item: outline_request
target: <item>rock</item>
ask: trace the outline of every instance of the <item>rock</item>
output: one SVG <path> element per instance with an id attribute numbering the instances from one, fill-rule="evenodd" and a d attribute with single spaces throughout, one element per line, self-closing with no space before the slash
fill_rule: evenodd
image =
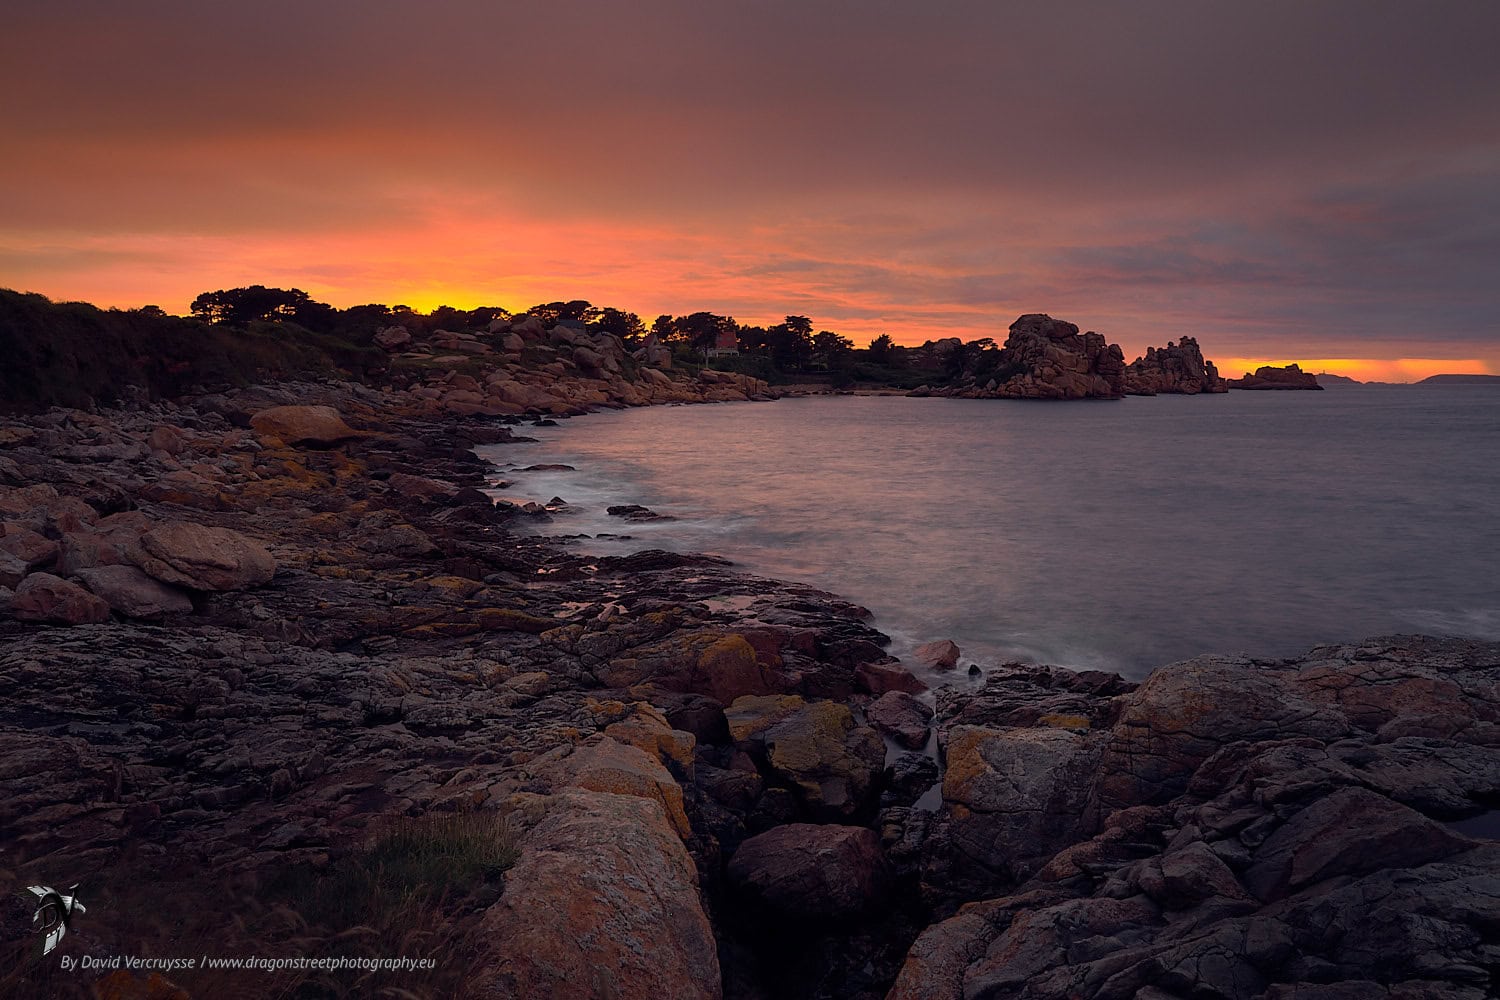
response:
<path id="1" fill-rule="evenodd" d="M 907 752 L 899 755 L 886 771 L 891 792 L 902 802 L 909 804 L 924 795 L 938 783 L 941 773 L 938 763 L 925 753 Z"/>
<path id="2" fill-rule="evenodd" d="M 1184 336 L 1178 344 L 1168 342 L 1165 348 L 1148 347 L 1145 355 L 1127 366 L 1125 372 L 1125 392 L 1134 395 L 1221 393 L 1228 392 L 1228 385 L 1211 361 L 1206 361 L 1195 338 Z"/>
<path id="3" fill-rule="evenodd" d="M 933 715 L 933 709 L 908 693 L 897 691 L 892 691 L 883 695 L 868 706 L 865 711 L 867 721 L 878 730 L 886 734 L 907 749 L 921 749 L 927 742 L 930 722 Z"/>
<path id="4" fill-rule="evenodd" d="M 30 566 L 21 558 L 7 551 L 0 550 L 0 586 L 14 588 L 23 580 L 30 571 Z"/>
<path id="5" fill-rule="evenodd" d="M 928 686 L 898 662 L 885 662 L 861 663 L 856 668 L 856 678 L 861 688 L 874 695 L 879 696 L 889 691 L 903 691 L 910 694 L 919 694 L 928 690 Z"/>
<path id="6" fill-rule="evenodd" d="M 860 827 L 793 823 L 780 826 L 743 841 L 730 860 L 726 870 L 731 884 L 752 903 L 784 917 L 806 921 L 835 920 L 872 916 L 884 899 L 891 878 L 876 832 Z"/>
<path id="7" fill-rule="evenodd" d="M 656 801 L 679 836 L 686 838 L 691 836 L 692 830 L 685 812 L 682 790 L 658 758 L 636 746 L 622 743 L 612 738 L 601 738 L 578 749 L 565 762 L 571 776 L 566 780 L 573 786 L 596 791 L 635 796 Z"/>
<path id="8" fill-rule="evenodd" d="M 193 607 L 192 600 L 183 591 L 159 582 L 134 566 L 110 565 L 79 569 L 76 574 L 88 589 L 107 603 L 111 609 L 127 617 L 145 619 L 154 619 L 168 615 L 192 613 Z"/>
<path id="9" fill-rule="evenodd" d="M 726 712 L 732 738 L 759 753 L 772 771 L 793 785 L 807 813 L 817 819 L 834 820 L 861 814 L 871 804 L 875 782 L 883 767 L 885 752 L 881 738 L 870 728 L 856 725 L 849 707 L 832 701 L 806 702 L 796 695 L 745 696 L 735 700 Z"/>
<path id="10" fill-rule="evenodd" d="M 1339 712 L 1317 704 L 1296 689 L 1283 672 L 1256 669 L 1229 657 L 1205 656 L 1157 669 L 1140 688 L 1126 696 L 1120 716 L 1105 746 L 1095 795 L 1101 814 L 1127 806 L 1162 803 L 1182 793 L 1198 767 L 1221 748 L 1237 741 L 1251 741 L 1303 735 L 1332 740 L 1348 732 L 1348 723 Z"/>
<path id="11" fill-rule="evenodd" d="M 387 527 L 371 529 L 369 533 L 358 542 L 360 548 L 374 553 L 413 558 L 423 558 L 438 554 L 441 550 L 429 535 L 408 524 L 398 524 Z"/>
<path id="12" fill-rule="evenodd" d="M 1334 876 L 1366 873 L 1387 867 L 1415 867 L 1461 852 L 1473 844 L 1413 810 L 1363 788 L 1347 786 L 1312 804 L 1283 824 L 1260 845 L 1245 876 L 1246 885 L 1263 901 L 1272 902 L 1298 889 Z"/>
<path id="13" fill-rule="evenodd" d="M 1316 374 L 1303 372 L 1297 364 L 1293 363 L 1284 367 L 1262 366 L 1253 373 L 1246 373 L 1239 379 L 1227 381 L 1228 387 L 1236 389 L 1265 390 L 1323 390 L 1323 386 L 1319 384 Z"/>
<path id="14" fill-rule="evenodd" d="M 180 428 L 169 425 L 158 425 L 147 438 L 147 444 L 150 449 L 172 456 L 178 456 L 188 449 L 188 439 L 186 433 Z"/>
<path id="15" fill-rule="evenodd" d="M 186 522 L 171 522 L 152 529 L 140 537 L 139 544 L 129 554 L 132 561 L 149 575 L 165 583 L 202 591 L 235 591 L 263 585 L 271 581 L 277 569 L 276 560 L 261 543 L 231 529 L 205 526 Z"/>
<path id="16" fill-rule="evenodd" d="M 971 374 L 942 394 L 974 398 L 1013 398 L 1048 399 L 1120 398 L 1125 392 L 1125 365 L 1119 345 L 1108 344 L 1100 334 L 1090 332 L 1080 335 L 1076 325 L 1041 314 L 1025 314 L 1011 324 L 1008 336 L 994 363 L 994 390 L 976 384 L 978 376 Z M 931 395 L 931 390 L 915 390 L 916 395 Z"/>
<path id="17" fill-rule="evenodd" d="M 1100 750 L 1096 739 L 1049 727 L 993 729 L 959 725 L 948 732 L 942 797 L 953 819 L 952 835 L 955 848 L 971 862 L 1003 878 L 1018 882 L 1035 872 L 1063 845 L 1076 841 L 1083 830 L 1083 815 Z"/>
<path id="18" fill-rule="evenodd" d="M 951 640 L 939 640 L 918 646 L 913 652 L 913 657 L 919 663 L 931 669 L 942 671 L 951 670 L 956 667 L 961 652 L 958 646 Z"/>
<path id="19" fill-rule="evenodd" d="M 327 446 L 362 436 L 360 432 L 348 426 L 338 411 L 331 406 L 307 406 L 294 405 L 272 407 L 255 413 L 250 419 L 251 426 L 259 435 L 278 438 L 290 445 L 306 444 L 317 446 Z"/>
<path id="20" fill-rule="evenodd" d="M 384 328 L 376 333 L 374 339 L 375 345 L 388 352 L 397 352 L 405 349 L 412 343 L 412 336 L 404 326 L 394 325 Z"/>
<path id="21" fill-rule="evenodd" d="M 523 840 L 520 860 L 507 874 L 504 895 L 480 917 L 481 940 L 487 942 L 483 972 L 460 995 L 471 1000 L 526 1000 L 533 997 L 568 997 L 583 1000 L 719 1000 L 722 990 L 716 942 L 701 905 L 694 863 L 657 802 L 639 797 L 573 790 L 551 797 L 547 814 Z"/>
<path id="22" fill-rule="evenodd" d="M 11 613 L 18 620 L 67 625 L 101 623 L 108 620 L 110 608 L 104 601 L 75 584 L 47 573 L 35 573 L 26 577 L 15 589 Z"/>
<path id="23" fill-rule="evenodd" d="M 459 487 L 452 483 L 404 473 L 393 473 L 386 482 L 388 486 L 404 496 L 427 500 L 451 498 L 459 492 Z"/>
<path id="24" fill-rule="evenodd" d="M 672 516 L 658 514 L 643 506 L 632 504 L 628 505 L 612 505 L 606 508 L 607 515 L 621 517 L 629 521 L 639 522 L 666 521 L 674 520 Z"/>

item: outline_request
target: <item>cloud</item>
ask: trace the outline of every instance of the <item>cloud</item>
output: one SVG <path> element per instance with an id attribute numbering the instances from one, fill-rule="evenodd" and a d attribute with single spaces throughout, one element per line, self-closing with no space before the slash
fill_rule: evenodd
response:
<path id="1" fill-rule="evenodd" d="M 643 311 L 711 308 L 761 322 L 795 310 L 850 333 L 919 341 L 938 331 L 992 336 L 1021 311 L 1050 310 L 1136 349 L 1190 332 L 1242 358 L 1304 348 L 1314 356 L 1419 355 L 1412 342 L 1499 358 L 1500 297 L 1490 272 L 1500 246 L 1500 132 L 1490 95 L 1500 91 L 1500 6 L 1445 0 L 1418 6 L 1386 0 L 1256 4 L 1154 0 L 1036 5 L 769 0 L 753 4 L 583 0 L 527 5 L 458 0 L 227 4 L 156 0 L 133 4 L 24 0 L 8 8 L 7 59 L 0 63 L 0 106 L 14 140 L 0 166 L 0 282 L 127 304 L 184 301 L 205 288 L 260 280 L 321 287 L 331 299 L 506 301 L 575 293 Z"/>

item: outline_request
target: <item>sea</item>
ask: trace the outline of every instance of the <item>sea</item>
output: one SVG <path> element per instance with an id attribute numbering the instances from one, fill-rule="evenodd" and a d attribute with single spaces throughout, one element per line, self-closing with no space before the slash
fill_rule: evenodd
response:
<path id="1" fill-rule="evenodd" d="M 1206 653 L 1288 657 L 1320 645 L 1409 632 L 1500 639 L 1500 387 L 1454 385 L 1138 397 L 1115 401 L 1051 402 L 869 396 L 808 396 L 769 402 L 634 408 L 521 428 L 539 443 L 495 450 L 503 496 L 544 502 L 558 496 L 571 508 L 535 530 L 567 536 L 585 553 L 618 554 L 649 548 L 716 553 L 757 574 L 813 584 L 869 608 L 898 656 L 931 639 L 953 639 L 968 663 L 1035 662 L 1112 670 L 1139 679 L 1158 666 Z M 613 504 L 642 504 L 674 520 L 636 524 L 605 513 Z M 521 472 L 531 464 L 565 464 L 574 471 Z"/>

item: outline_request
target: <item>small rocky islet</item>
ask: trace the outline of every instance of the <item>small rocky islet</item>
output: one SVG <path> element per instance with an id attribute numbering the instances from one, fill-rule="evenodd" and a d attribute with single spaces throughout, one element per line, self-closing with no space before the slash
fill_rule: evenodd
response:
<path id="1" fill-rule="evenodd" d="M 1500 993 L 1500 845 L 1489 822 L 1500 803 L 1500 644 L 1416 636 L 1383 637 L 1276 661 L 1212 655 L 1162 667 L 1140 684 L 1106 673 L 1016 663 L 975 669 L 952 641 L 934 641 L 902 665 L 863 608 L 813 588 L 748 576 L 720 558 L 653 551 L 594 558 L 535 531 L 558 506 L 494 501 L 496 470 L 474 448 L 534 466 L 523 423 L 608 406 L 772 398 L 776 390 L 744 375 L 675 372 L 607 337 L 523 321 L 485 337 L 380 335 L 391 353 L 423 349 L 427 364 L 386 386 L 289 382 L 90 411 L 59 409 L 0 422 L 0 812 L 7 896 L 33 883 L 82 882 L 90 908 L 65 939 L 71 953 L 305 953 L 306 929 L 246 938 L 245 919 L 290 871 L 326 881 L 369 839 L 402 817 L 502 816 L 516 844 L 502 877 L 443 900 L 464 939 L 411 946 L 449 959 L 446 981 L 394 973 L 380 983 L 432 996 L 767 998 L 1443 998 L 1477 1000 Z M 1131 364 L 1067 323 L 1030 315 L 1010 331 L 1025 368 L 977 395 L 1130 391 L 1220 392 L 1224 384 L 1189 337 Z M 206 997 L 269 982 L 200 973 L 65 975 L 32 966 L 0 982 L 30 996 Z M 0 910 L 0 940 L 32 942 L 29 909 Z M 625 522 L 656 515 L 622 502 Z"/>

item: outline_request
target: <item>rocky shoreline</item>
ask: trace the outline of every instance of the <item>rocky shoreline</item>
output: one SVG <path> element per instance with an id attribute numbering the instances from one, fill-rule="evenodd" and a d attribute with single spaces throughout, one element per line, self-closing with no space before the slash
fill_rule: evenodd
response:
<path id="1" fill-rule="evenodd" d="M 491 502 L 492 473 L 473 448 L 525 449 L 523 418 L 608 405 L 766 396 L 764 385 L 644 376 L 594 346 L 571 344 L 553 373 L 518 364 L 490 375 L 440 367 L 386 390 L 342 383 L 286 384 L 108 411 L 57 410 L 0 424 L 0 725 L 4 895 L 30 884 L 79 884 L 89 910 L 64 939 L 63 954 L 342 954 L 352 939 L 315 937 L 311 918 L 283 920 L 288 872 L 318 885 L 397 819 L 478 814 L 503 818 L 517 851 L 504 875 L 449 894 L 424 917 L 457 937 L 401 945 L 445 960 L 439 971 L 324 982 L 196 970 L 161 975 L 60 973 L 53 963 L 14 961 L 0 986 L 27 996 L 371 995 L 381 985 L 430 996 L 951 998 L 1134 997 L 1488 997 L 1500 988 L 1500 844 L 1449 825 L 1500 808 L 1500 645 L 1409 636 L 1317 649 L 1285 662 L 1205 657 L 1161 668 L 1139 686 L 1112 674 L 1010 664 L 971 680 L 957 649 L 931 648 L 913 670 L 891 659 L 867 612 L 829 593 L 743 574 L 719 558 L 652 552 L 595 559 L 516 529 L 546 511 Z M 29 908 L 0 911 L 0 942 L 33 948 Z"/>

